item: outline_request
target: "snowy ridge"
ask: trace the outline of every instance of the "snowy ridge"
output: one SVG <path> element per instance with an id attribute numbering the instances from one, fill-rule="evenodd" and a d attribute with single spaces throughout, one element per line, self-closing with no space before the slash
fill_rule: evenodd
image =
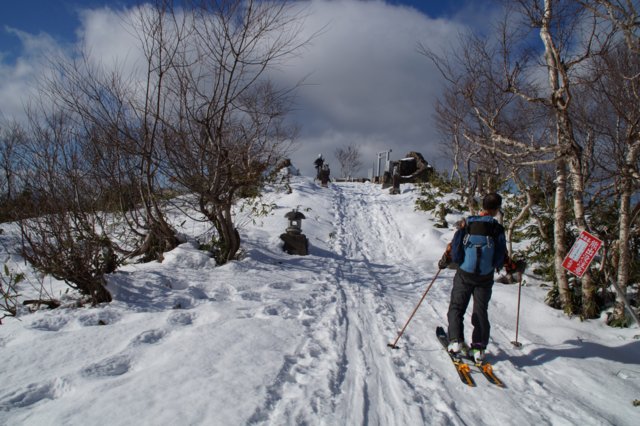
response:
<path id="1" fill-rule="evenodd" d="M 640 409 L 630 403 L 640 397 L 640 341 L 633 339 L 639 329 L 615 330 L 598 321 L 579 323 L 542 304 L 546 290 L 529 275 L 523 291 L 519 350 L 513 348 L 517 286 L 496 284 L 490 310 L 492 322 L 491 361 L 508 388 L 496 388 L 476 374 L 477 389 L 462 385 L 434 335 L 436 326 L 445 324 L 453 271 L 443 270 L 400 342 L 398 351 L 388 348 L 437 270 L 437 262 L 454 231 L 434 229 L 429 215 L 413 211 L 417 190 L 404 184 L 400 195 L 390 195 L 373 184 L 343 183 L 321 188 L 307 177 L 292 178 L 292 194 L 270 192 L 266 198 L 277 206 L 273 214 L 241 229 L 246 258 L 220 267 L 193 243 L 185 243 L 166 255 L 163 263 L 128 265 L 108 278 L 115 302 L 101 307 L 38 312 L 7 320 L 0 327 L 0 351 L 3 361 L 0 371 L 0 424 L 278 425 L 461 425 L 470 424 L 637 425 Z M 278 237 L 286 227 L 285 213 L 298 206 L 307 218 L 301 225 L 310 242 L 310 256 L 286 256 Z M 194 236 L 204 232 L 203 225 L 175 216 L 180 232 Z M 2 252 L 10 267 L 26 268 L 15 255 Z M 9 248 L 16 231 L 4 225 L 3 244 Z"/>

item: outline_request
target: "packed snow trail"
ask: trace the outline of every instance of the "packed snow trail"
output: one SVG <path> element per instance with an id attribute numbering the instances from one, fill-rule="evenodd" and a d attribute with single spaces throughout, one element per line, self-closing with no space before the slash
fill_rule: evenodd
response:
<path id="1" fill-rule="evenodd" d="M 462 425 L 471 424 L 636 425 L 640 414 L 630 401 L 640 398 L 640 341 L 632 339 L 638 329 L 612 330 L 599 321 L 578 322 L 548 308 L 543 302 L 546 289 L 531 284 L 524 288 L 520 331 L 521 351 L 513 348 L 517 286 L 495 285 L 490 310 L 492 329 L 490 357 L 508 389 L 496 388 L 476 373 L 477 389 L 462 384 L 434 334 L 436 326 L 445 324 L 453 270 L 443 270 L 399 342 L 400 350 L 388 348 L 437 271 L 437 263 L 454 229 L 435 229 L 431 215 L 414 211 L 417 189 L 403 184 L 401 194 L 393 195 L 370 183 L 340 183 L 323 189 L 309 178 L 292 178 L 290 192 L 272 190 L 264 197 L 275 213 L 254 222 L 246 219 L 242 231 L 244 259 L 218 267 L 206 252 L 197 249 L 195 238 L 207 233 L 206 225 L 172 211 L 173 224 L 191 240 L 166 254 L 162 263 L 130 264 L 108 277 L 113 303 L 97 307 L 22 312 L 20 320 L 6 319 L 0 329 L 0 424 L 139 425 Z M 309 256 L 290 256 L 283 252 L 279 236 L 286 225 L 283 215 L 295 207 L 306 215 L 302 230 L 310 240 Z M 8 247 L 20 241 L 16 227 L 3 225 L 1 260 L 14 270 L 26 272 L 28 283 L 39 280 Z M 52 280 L 52 292 L 65 295 L 66 287 Z M 451 224 L 461 215 L 446 217 Z M 25 297 L 31 291 L 24 283 Z"/>
<path id="2" fill-rule="evenodd" d="M 407 271 L 402 265 L 408 261 L 406 252 L 398 242 L 401 232 L 387 216 L 391 213 L 387 205 L 374 202 L 377 188 L 367 185 L 332 185 L 333 198 L 330 210 L 334 213 L 333 254 L 326 253 L 321 267 L 327 290 L 333 295 L 331 306 L 327 307 L 324 319 L 310 335 L 305 346 L 316 349 L 315 357 L 319 359 L 320 370 L 327 372 L 328 380 L 310 381 L 303 387 L 298 386 L 281 396 L 268 419 L 271 424 L 301 423 L 350 424 L 419 424 L 427 421 L 424 407 L 419 404 L 406 405 L 406 399 L 418 400 L 422 397 L 397 371 L 397 367 L 386 346 L 386 341 L 394 327 L 394 310 L 385 299 L 387 281 L 406 275 Z M 307 411 L 305 402 L 301 407 L 300 393 L 309 396 L 312 409 Z M 389 240 L 387 246 L 380 243 Z"/>

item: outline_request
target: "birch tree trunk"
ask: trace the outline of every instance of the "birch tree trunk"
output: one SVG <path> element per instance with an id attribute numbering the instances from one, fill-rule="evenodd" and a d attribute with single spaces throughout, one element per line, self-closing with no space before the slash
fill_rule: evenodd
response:
<path id="1" fill-rule="evenodd" d="M 571 158 L 569 163 L 570 167 L 573 207 L 577 227 L 579 231 L 588 231 L 588 227 L 585 216 L 584 199 L 584 175 L 582 169 L 580 154 L 574 153 Z M 596 318 L 599 316 L 598 307 L 595 299 L 596 295 L 596 285 L 589 270 L 587 270 L 581 279 L 582 297 L 582 305 L 581 314 L 583 318 Z"/>
<path id="2" fill-rule="evenodd" d="M 585 215 L 584 198 L 584 175 L 582 161 L 582 149 L 575 141 L 572 122 L 568 115 L 566 108 L 561 108 L 559 112 L 560 116 L 558 123 L 559 131 L 562 135 L 562 146 L 570 147 L 568 160 L 570 181 L 572 192 L 572 200 L 574 216 L 577 228 L 580 232 L 589 230 Z M 589 270 L 587 270 L 581 279 L 582 301 L 581 316 L 586 319 L 599 317 L 598 307 L 595 299 L 596 295 L 596 286 Z"/>
<path id="3" fill-rule="evenodd" d="M 554 224 L 554 268 L 561 304 L 563 309 L 566 314 L 573 314 L 573 304 L 566 271 L 562 265 L 566 251 L 565 239 L 566 235 L 566 184 L 567 176 L 566 163 L 564 159 L 560 158 L 556 163 L 556 178 L 555 201 Z"/>

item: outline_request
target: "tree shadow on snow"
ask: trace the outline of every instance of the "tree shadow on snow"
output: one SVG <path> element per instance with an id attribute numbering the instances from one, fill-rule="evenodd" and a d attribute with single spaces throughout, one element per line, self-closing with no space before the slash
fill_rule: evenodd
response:
<path id="1" fill-rule="evenodd" d="M 599 358 L 606 360 L 629 364 L 640 365 L 640 341 L 633 341 L 621 346 L 611 347 L 597 343 L 592 342 L 579 339 L 573 339 L 565 342 L 561 345 L 550 347 L 539 347 L 521 356 L 513 356 L 507 357 L 512 363 L 518 367 L 534 366 L 541 365 L 559 358 L 584 359 Z"/>
<path id="2" fill-rule="evenodd" d="M 350 265 L 355 271 L 359 268 L 383 272 L 394 267 L 390 265 L 381 264 L 370 262 L 366 257 L 361 259 L 351 259 L 343 255 L 311 245 L 309 245 L 309 253 L 307 256 L 291 255 L 286 254 L 286 252 L 276 253 L 270 250 L 262 249 L 255 247 L 250 250 L 251 257 L 254 261 L 268 265 L 279 265 L 284 268 L 286 267 L 312 271 L 325 271 L 327 268 L 327 261 L 332 260 L 340 263 L 334 267 L 344 270 L 344 265 Z"/>

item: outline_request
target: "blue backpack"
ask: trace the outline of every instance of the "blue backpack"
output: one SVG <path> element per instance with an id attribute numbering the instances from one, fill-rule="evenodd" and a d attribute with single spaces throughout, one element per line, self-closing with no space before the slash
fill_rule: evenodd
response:
<path id="1" fill-rule="evenodd" d="M 460 266 L 461 269 L 469 273 L 480 275 L 487 275 L 493 273 L 496 263 L 496 248 L 501 225 L 490 216 L 471 216 L 467 218 L 463 238 L 461 242 L 461 247 L 464 251 L 464 259 Z"/>

